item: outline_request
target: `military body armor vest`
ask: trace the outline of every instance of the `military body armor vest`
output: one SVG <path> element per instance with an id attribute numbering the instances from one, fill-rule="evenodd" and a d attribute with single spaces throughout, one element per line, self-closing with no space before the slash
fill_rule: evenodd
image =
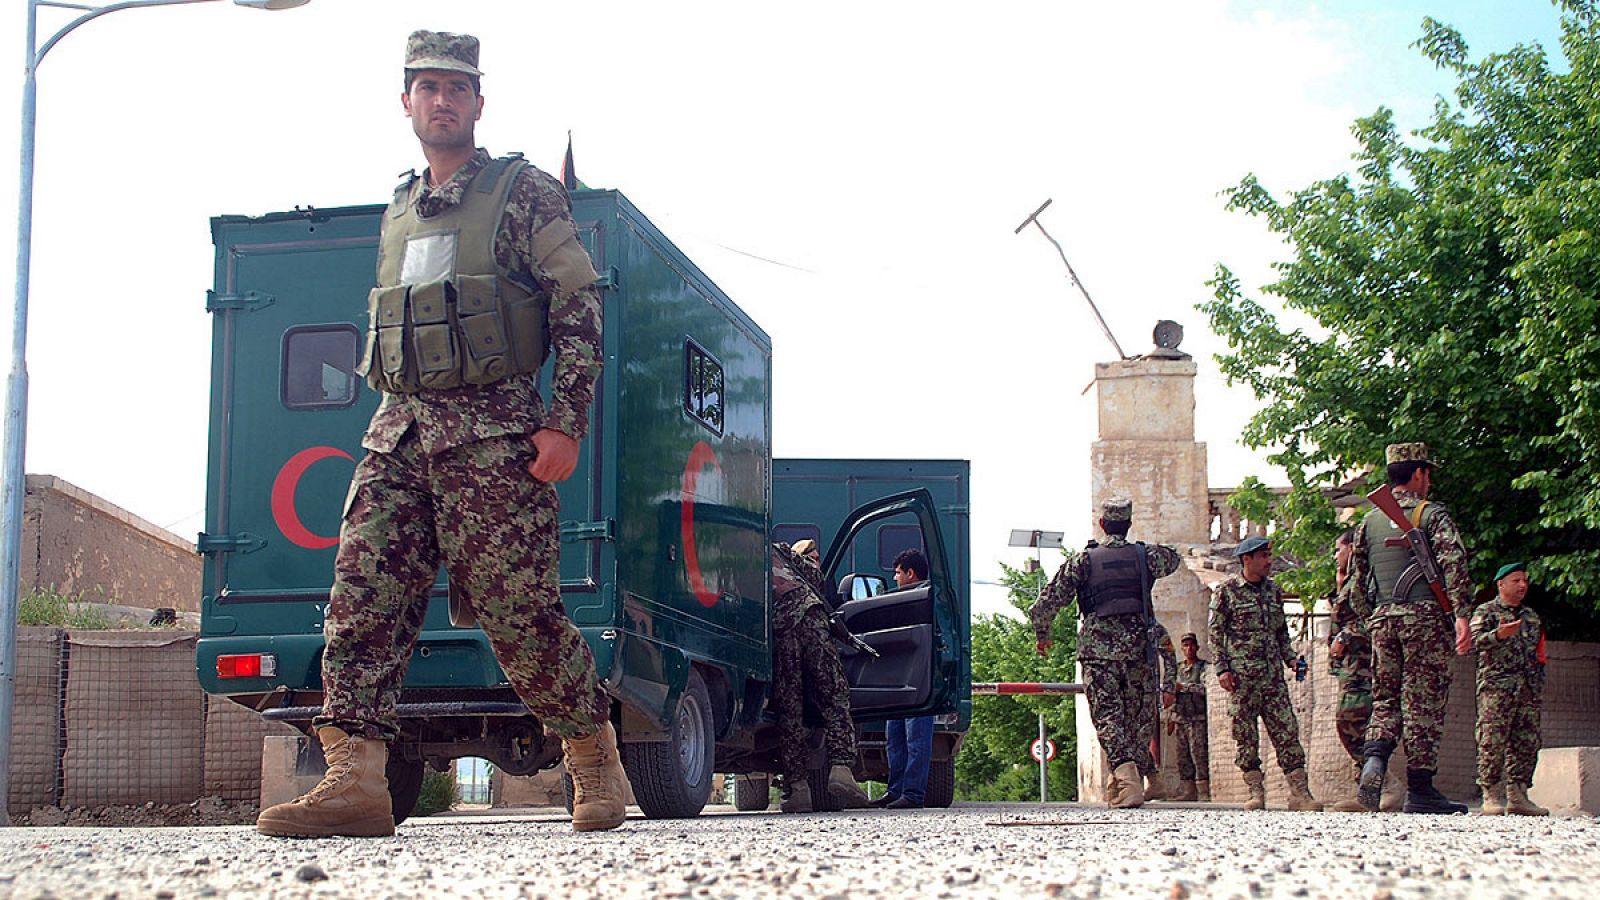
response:
<path id="1" fill-rule="evenodd" d="M 1148 606 L 1147 596 L 1151 581 L 1143 547 L 1135 543 L 1128 543 L 1117 547 L 1093 546 L 1085 550 L 1088 571 L 1079 602 L 1081 612 L 1103 617 L 1146 613 Z"/>
<path id="2" fill-rule="evenodd" d="M 1393 593 L 1402 575 L 1414 560 L 1409 545 L 1404 540 L 1404 533 L 1398 529 L 1383 511 L 1375 509 L 1369 511 L 1363 522 L 1370 573 L 1368 588 L 1374 606 L 1395 602 Z M 1437 607 L 1437 602 L 1426 580 L 1419 578 L 1401 602 L 1423 603 Z M 1437 508 L 1430 503 L 1423 507 L 1421 516 L 1411 513 L 1418 527 L 1426 531 L 1426 524 L 1431 522 Z M 1395 546 L 1388 543 L 1391 539 L 1399 541 Z"/>
<path id="3" fill-rule="evenodd" d="M 370 293 L 367 349 L 359 370 L 373 387 L 393 394 L 490 384 L 516 374 L 537 372 L 547 354 L 547 298 L 512 280 L 495 259 L 494 244 L 513 184 L 526 163 L 515 157 L 492 160 L 475 175 L 458 206 L 427 219 L 417 214 L 414 199 L 426 186 L 416 175 L 399 187 L 384 216 L 378 259 L 378 286 Z M 576 237 L 569 224 L 560 238 Z"/>

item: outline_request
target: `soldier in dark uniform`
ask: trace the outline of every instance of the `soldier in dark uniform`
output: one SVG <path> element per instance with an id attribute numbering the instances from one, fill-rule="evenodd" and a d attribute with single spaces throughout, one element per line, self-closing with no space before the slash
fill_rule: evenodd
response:
<path id="1" fill-rule="evenodd" d="M 563 741 L 563 760 L 574 783 L 573 828 L 583 831 L 615 828 L 624 821 L 625 782 L 610 712 L 589 648 L 561 606 L 556 482 L 569 477 L 576 463 L 601 362 L 599 300 L 591 285 L 597 277 L 571 219 L 569 199 L 560 182 L 515 157 L 496 159 L 474 145 L 474 126 L 482 111 L 478 40 L 473 36 L 417 31 L 407 39 L 403 103 L 429 167 L 399 186 L 381 225 L 377 286 L 369 296 L 368 350 L 360 370 L 384 396 L 362 442 L 367 453 L 357 466 L 346 502 L 330 602 L 325 615 L 324 707 L 313 724 L 329 765 L 325 779 L 304 796 L 261 812 L 258 831 L 283 836 L 377 836 L 395 831 L 385 772 L 387 744 L 398 735 L 397 698 L 441 562 L 471 605 L 507 678 L 526 707 Z M 555 357 L 548 411 L 539 390 L 539 369 L 546 357 Z"/>
<path id="2" fill-rule="evenodd" d="M 1177 725 L 1178 761 L 1182 790 L 1176 800 L 1210 802 L 1206 674 L 1210 671 L 1210 662 L 1198 656 L 1198 641 L 1195 633 L 1185 633 L 1180 641 L 1184 657 L 1177 665 L 1174 712 Z"/>
<path id="3" fill-rule="evenodd" d="M 1291 645 L 1284 613 L 1282 591 L 1270 577 L 1271 559 L 1270 544 L 1264 537 L 1247 537 L 1234 551 L 1243 571 L 1216 586 L 1209 610 L 1210 635 L 1220 686 L 1229 693 L 1229 708 L 1238 764 L 1250 793 L 1245 809 L 1264 809 L 1265 793 L 1259 746 L 1258 720 L 1264 725 L 1289 787 L 1289 810 L 1321 811 L 1322 805 L 1309 791 L 1305 752 L 1299 738 L 1298 726 L 1283 672 L 1302 662 Z"/>
<path id="4" fill-rule="evenodd" d="M 1113 769 L 1106 793 L 1111 808 L 1137 807 L 1144 803 L 1143 777 L 1157 771 L 1148 746 L 1154 723 L 1158 679 L 1154 633 L 1155 621 L 1149 593 L 1155 580 L 1175 572 L 1182 562 L 1173 546 L 1130 543 L 1126 537 L 1131 526 L 1132 502 L 1117 496 L 1104 501 L 1100 526 L 1108 538 L 1103 545 L 1092 541 L 1084 551 L 1068 557 L 1029 612 L 1041 656 L 1050 652 L 1052 627 L 1056 614 L 1069 603 L 1077 602 L 1081 617 L 1078 652 L 1091 714 L 1101 744 Z"/>
<path id="5" fill-rule="evenodd" d="M 1467 555 L 1458 529 L 1443 505 L 1428 499 L 1434 465 L 1425 443 L 1400 443 L 1387 447 L 1388 479 L 1398 505 L 1408 514 L 1412 527 L 1421 529 L 1438 564 L 1450 610 L 1443 609 L 1425 580 L 1407 575 L 1417 563 L 1402 531 L 1379 509 L 1370 510 L 1357 528 L 1342 600 L 1355 610 L 1371 609 L 1370 632 L 1374 656 L 1373 707 L 1365 738 L 1358 798 L 1367 810 L 1378 810 L 1390 755 L 1403 739 L 1407 761 L 1405 813 L 1466 813 L 1466 806 L 1447 799 L 1433 784 L 1450 680 L 1449 659 L 1452 648 L 1464 655 L 1472 645 L 1467 622 L 1473 605 L 1473 586 L 1467 570 Z"/>
<path id="6" fill-rule="evenodd" d="M 1505 564 L 1496 574 L 1497 598 L 1477 608 L 1469 625 L 1477 651 L 1477 725 L 1478 779 L 1484 798 L 1481 814 L 1544 816 L 1550 813 L 1528 799 L 1541 742 L 1541 702 L 1547 660 L 1544 634 L 1538 614 L 1522 605 L 1530 586 L 1524 563 Z"/>
<path id="7" fill-rule="evenodd" d="M 775 543 L 771 553 L 773 610 L 773 702 L 779 726 L 779 752 L 784 784 L 781 810 L 787 814 L 813 811 L 813 800 L 807 779 L 808 731 L 803 717 L 807 697 L 813 699 L 821 714 L 829 767 L 827 789 L 831 798 L 846 808 L 865 808 L 870 800 L 857 783 L 850 768 L 856 758 L 855 733 L 849 705 L 849 687 L 830 634 L 826 605 L 819 591 L 822 575 L 808 554 L 795 552 L 788 544 Z"/>

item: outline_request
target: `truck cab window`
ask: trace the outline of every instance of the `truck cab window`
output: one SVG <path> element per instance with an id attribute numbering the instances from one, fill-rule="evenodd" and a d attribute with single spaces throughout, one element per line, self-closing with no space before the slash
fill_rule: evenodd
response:
<path id="1" fill-rule="evenodd" d="M 356 362 L 361 336 L 353 325 L 342 323 L 291 328 L 284 334 L 281 361 L 280 397 L 285 408 L 301 410 L 340 408 L 352 406 L 357 397 Z"/>
<path id="2" fill-rule="evenodd" d="M 894 569 L 894 560 L 902 552 L 909 549 L 925 550 L 920 526 L 912 524 L 885 524 L 879 528 L 877 536 L 877 558 L 879 567 L 891 573 Z"/>
<path id="3" fill-rule="evenodd" d="M 719 437 L 723 433 L 724 381 L 722 365 L 691 339 L 685 343 L 685 378 L 684 405 L 686 412 Z"/>

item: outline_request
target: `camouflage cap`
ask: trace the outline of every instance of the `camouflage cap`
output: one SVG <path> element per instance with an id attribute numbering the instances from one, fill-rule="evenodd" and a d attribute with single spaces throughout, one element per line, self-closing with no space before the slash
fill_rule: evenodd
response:
<path id="1" fill-rule="evenodd" d="M 1192 642 L 1198 646 L 1198 642 L 1197 635 L 1191 631 L 1182 635 L 1179 643 Z"/>
<path id="2" fill-rule="evenodd" d="M 1389 444 L 1386 449 L 1386 464 L 1392 465 L 1399 463 L 1416 461 L 1425 463 L 1431 467 L 1436 465 L 1430 457 L 1428 444 L 1420 442 Z"/>
<path id="3" fill-rule="evenodd" d="M 410 70 L 438 70 L 462 72 L 474 76 L 479 76 L 483 74 L 477 67 L 479 59 L 479 39 L 470 35 L 419 30 L 412 32 L 407 41 L 404 69 Z"/>
<path id="4" fill-rule="evenodd" d="M 1102 502 L 1102 520 L 1108 522 L 1131 522 L 1132 516 L 1132 501 L 1126 497 L 1118 496 L 1113 496 Z"/>
<path id="5" fill-rule="evenodd" d="M 796 554 L 803 555 L 807 555 L 819 552 L 817 544 L 814 540 L 807 538 L 798 541 L 793 544 L 791 548 Z"/>

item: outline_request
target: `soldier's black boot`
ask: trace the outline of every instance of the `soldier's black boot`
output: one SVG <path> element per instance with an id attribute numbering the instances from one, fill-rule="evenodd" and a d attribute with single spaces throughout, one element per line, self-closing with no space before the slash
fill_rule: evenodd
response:
<path id="1" fill-rule="evenodd" d="M 1386 775 L 1389 758 L 1395 748 L 1394 742 L 1383 740 L 1365 742 L 1364 748 L 1364 760 L 1358 782 L 1358 802 L 1369 811 L 1379 811 L 1383 787 Z"/>
<path id="2" fill-rule="evenodd" d="M 1403 811 L 1407 813 L 1434 814 L 1465 814 L 1468 809 L 1466 805 L 1451 801 L 1436 789 L 1433 784 L 1433 770 L 1407 769 L 1407 783 L 1408 787 Z"/>

